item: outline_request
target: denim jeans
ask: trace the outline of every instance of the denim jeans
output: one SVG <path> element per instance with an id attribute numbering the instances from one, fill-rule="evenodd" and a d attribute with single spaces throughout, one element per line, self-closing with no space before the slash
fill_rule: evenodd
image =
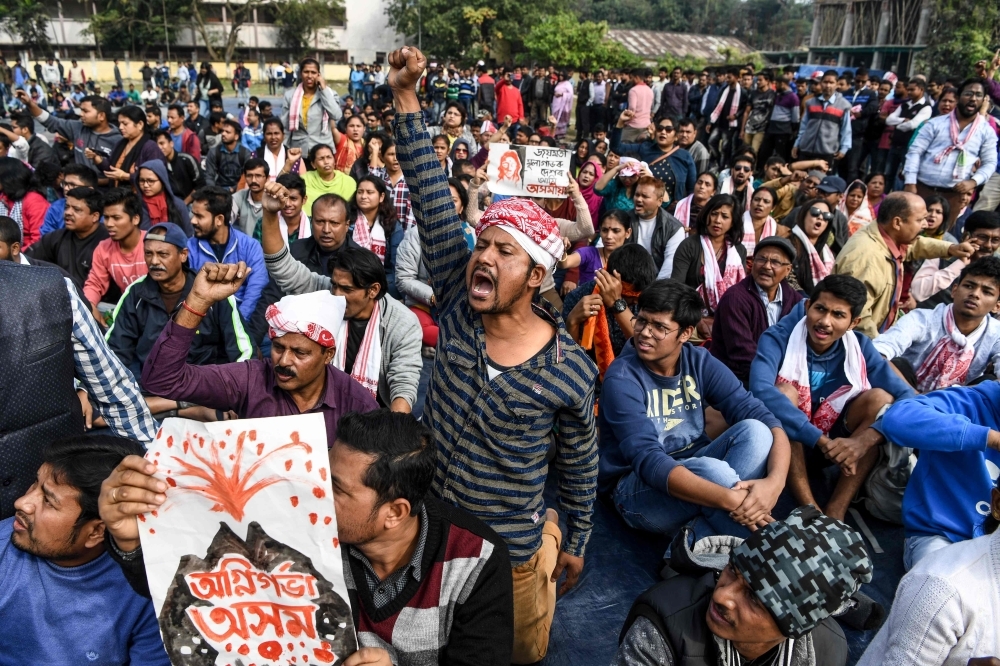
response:
<path id="1" fill-rule="evenodd" d="M 907 149 L 905 147 L 892 147 L 889 149 L 884 172 L 886 183 L 886 192 L 902 190 L 903 185 L 903 180 L 898 176 L 905 163 Z"/>
<path id="2" fill-rule="evenodd" d="M 748 529 L 732 520 L 728 511 L 699 505 L 678 499 L 668 494 L 666 488 L 659 489 L 648 486 L 634 471 L 620 478 L 612 496 L 616 507 L 627 524 L 636 529 L 671 535 L 690 522 L 696 539 L 716 535 L 731 535 L 746 538 L 750 533 Z M 728 489 L 742 480 L 760 479 L 766 475 L 767 463 L 773 440 L 771 430 L 758 420 L 745 420 L 731 427 L 700 452 L 698 456 L 676 461 L 700 477 Z"/>
<path id="3" fill-rule="evenodd" d="M 907 537 L 904 542 L 903 562 L 905 571 L 909 571 L 922 559 L 936 551 L 951 545 L 951 541 L 944 537 L 935 535 L 933 536 L 917 536 Z"/>

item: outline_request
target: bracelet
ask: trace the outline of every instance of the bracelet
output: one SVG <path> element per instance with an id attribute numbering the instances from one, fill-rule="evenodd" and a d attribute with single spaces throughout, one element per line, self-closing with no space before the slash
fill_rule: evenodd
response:
<path id="1" fill-rule="evenodd" d="M 203 313 L 199 312 L 188 305 L 186 301 L 182 301 L 181 304 L 182 308 L 186 310 L 192 314 L 202 318 L 206 317 L 208 313 Z"/>

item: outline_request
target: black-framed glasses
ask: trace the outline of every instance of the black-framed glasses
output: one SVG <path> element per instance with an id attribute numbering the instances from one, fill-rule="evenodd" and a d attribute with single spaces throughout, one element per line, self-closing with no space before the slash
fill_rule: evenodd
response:
<path id="1" fill-rule="evenodd" d="M 784 261 L 778 258 L 761 256 L 753 256 L 753 263 L 763 266 L 771 265 L 777 268 L 783 268 L 791 265 L 791 262 Z"/>
<path id="2" fill-rule="evenodd" d="M 834 214 L 830 212 L 824 211 L 816 207 L 811 207 L 808 213 L 814 217 L 820 218 L 828 222 L 832 221 L 834 218 Z"/>
<path id="3" fill-rule="evenodd" d="M 675 131 L 675 128 L 672 126 L 657 126 L 657 131 L 662 132 L 670 133 Z"/>
<path id="4" fill-rule="evenodd" d="M 632 320 L 634 334 L 637 335 L 649 326 L 649 334 L 656 340 L 660 341 L 664 340 L 667 335 L 672 332 L 676 332 L 680 327 L 671 329 L 659 323 L 651 321 L 641 316 L 633 316 Z"/>

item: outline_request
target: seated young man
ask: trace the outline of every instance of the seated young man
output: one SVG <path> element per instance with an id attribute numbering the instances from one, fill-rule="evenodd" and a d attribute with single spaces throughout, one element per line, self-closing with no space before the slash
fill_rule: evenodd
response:
<path id="1" fill-rule="evenodd" d="M 106 435 L 79 435 L 52 443 L 45 450 L 35 483 L 14 504 L 15 516 L 0 522 L 0 634 L 0 654 L 5 664 L 141 664 L 169 666 L 151 601 L 135 593 L 105 548 L 105 526 L 98 514 L 98 499 L 102 483 L 127 455 L 142 456 L 143 450 L 137 442 Z"/>
<path id="2" fill-rule="evenodd" d="M 1000 357 L 1000 323 L 990 315 L 997 312 L 1000 298 L 1000 258 L 988 256 L 966 266 L 951 288 L 952 304 L 941 303 L 932 309 L 917 308 L 901 318 L 887 331 L 874 341 L 875 349 L 890 362 L 902 378 L 920 393 L 972 382 L 981 378 L 989 367 L 994 368 L 989 378 L 994 378 Z"/>
<path id="3" fill-rule="evenodd" d="M 849 652 L 844 632 L 831 616 L 849 605 L 851 597 L 872 578 L 873 566 L 860 535 L 845 524 L 820 514 L 814 506 L 796 508 L 785 521 L 772 522 L 740 542 L 737 538 L 724 545 L 713 544 L 711 555 L 694 556 L 685 571 L 650 588 L 635 601 L 620 635 L 620 646 L 611 666 L 660 666 L 664 664 L 684 664 L 688 666 L 716 666 L 720 664 L 779 664 L 783 666 L 845 666 Z M 716 570 L 724 556 L 729 561 L 719 575 Z"/>
<path id="4" fill-rule="evenodd" d="M 842 521 L 850 503 L 877 461 L 879 445 L 886 439 L 874 425 L 882 409 L 895 401 L 913 396 L 913 390 L 896 374 L 867 337 L 854 331 L 867 298 L 865 286 L 858 279 L 844 275 L 833 275 L 821 280 L 814 289 L 810 298 L 762 335 L 751 367 L 750 388 L 776 415 L 790 438 L 792 455 L 787 484 L 799 504 L 817 504 L 810 484 L 808 470 L 835 463 L 841 467 L 841 475 L 823 512 Z"/>
<path id="5" fill-rule="evenodd" d="M 510 662 L 513 639 L 513 580 L 507 545 L 492 529 L 466 512 L 432 498 L 429 492 L 434 472 L 436 451 L 431 431 L 409 415 L 383 409 L 365 414 L 351 413 L 340 419 L 329 455 L 339 539 L 346 547 L 344 572 L 361 649 L 343 662 L 345 666 L 433 663 L 460 665 L 507 666 Z M 139 456 L 128 457 L 105 481 L 99 512 L 107 524 L 113 555 L 138 594 L 149 595 L 135 514 L 156 507 L 165 500 L 166 484 L 151 475 L 155 467 Z M 130 501 L 116 501 L 124 494 Z"/>
<path id="6" fill-rule="evenodd" d="M 618 511 L 631 527 L 671 535 L 691 521 L 695 538 L 718 534 L 748 536 L 749 530 L 771 522 L 770 514 L 784 485 L 789 462 L 789 442 L 779 422 L 758 399 L 745 390 L 733 373 L 704 348 L 687 343 L 701 318 L 702 301 L 696 290 L 675 280 L 659 280 L 643 291 L 638 300 L 638 315 L 633 319 L 634 335 L 605 374 L 599 413 L 600 449 L 598 484 L 601 493 L 610 494 Z M 705 409 L 715 407 L 732 426 L 713 441 L 705 433 Z"/>
<path id="7" fill-rule="evenodd" d="M 756 353 L 758 341 L 765 330 L 790 312 L 803 296 L 786 282 L 796 257 L 795 249 L 787 239 L 776 236 L 764 238 L 755 246 L 750 274 L 742 281 L 726 291 L 720 300 L 713 323 L 711 353 L 731 370 L 746 387 L 749 383 L 750 367 Z"/>
<path id="8" fill-rule="evenodd" d="M 952 288 L 958 281 L 958 276 L 968 263 L 950 258 L 948 259 L 927 259 L 922 262 L 913 277 L 910 288 L 910 293 L 915 299 L 920 309 L 932 309 L 941 303 L 948 304 L 953 303 Z M 975 251 L 968 261 L 972 261 L 993 256 L 1000 246 L 1000 213 L 989 211 L 976 211 L 970 214 L 965 222 L 961 241 L 973 244 Z"/>

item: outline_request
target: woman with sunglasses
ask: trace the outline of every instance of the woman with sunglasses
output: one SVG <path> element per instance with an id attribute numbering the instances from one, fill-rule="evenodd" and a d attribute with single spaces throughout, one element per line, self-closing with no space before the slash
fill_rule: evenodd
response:
<path id="1" fill-rule="evenodd" d="M 712 197 L 698 216 L 695 226 L 695 233 L 681 241 L 674 256 L 672 278 L 683 282 L 698 291 L 705 304 L 702 321 L 697 325 L 697 337 L 704 341 L 710 338 L 716 308 L 725 291 L 746 277 L 746 251 L 741 242 L 743 234 L 742 226 L 734 221 L 735 199 L 729 194 L 720 194 Z"/>
<path id="2" fill-rule="evenodd" d="M 630 110 L 625 110 L 610 135 L 611 150 L 618 154 L 634 154 L 639 160 L 647 163 L 651 174 L 665 184 L 669 203 L 686 197 L 693 191 L 696 181 L 697 169 L 693 159 L 688 152 L 676 143 L 678 118 L 664 117 L 649 126 L 653 138 L 637 143 L 623 143 L 621 139 L 623 126 L 634 116 Z"/>
<path id="3" fill-rule="evenodd" d="M 823 199 L 817 198 L 808 201 L 799 209 L 790 239 L 796 251 L 796 257 L 793 263 L 793 274 L 801 290 L 806 294 L 812 293 L 813 287 L 821 280 L 832 273 L 834 265 L 834 255 L 827 242 L 831 234 L 831 223 L 835 215 L 829 203 Z"/>
<path id="4" fill-rule="evenodd" d="M 450 157 L 452 164 L 460 160 L 470 160 L 470 144 L 463 139 L 459 138 L 454 141 L 450 154 Z M 449 171 L 449 176 L 452 176 Z"/>

